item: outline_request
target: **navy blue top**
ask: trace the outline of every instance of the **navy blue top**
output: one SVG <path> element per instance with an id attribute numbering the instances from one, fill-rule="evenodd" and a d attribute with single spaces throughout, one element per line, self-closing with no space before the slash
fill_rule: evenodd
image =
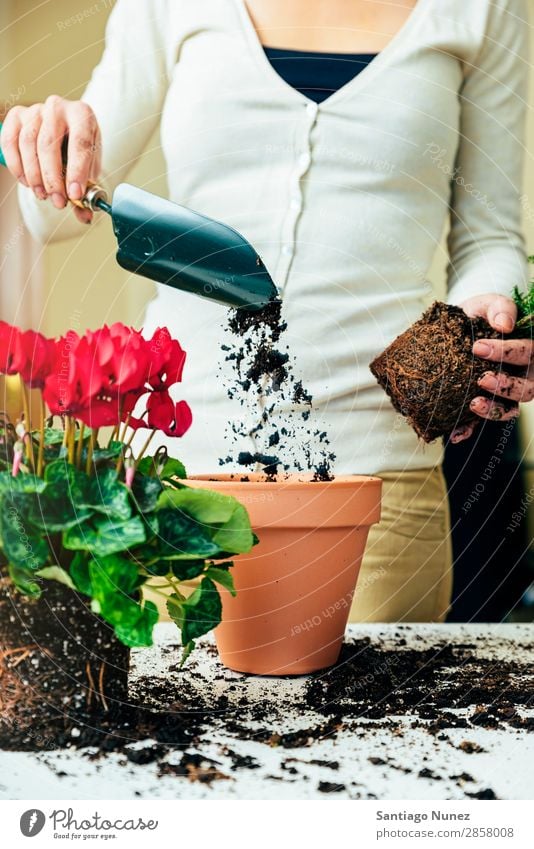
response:
<path id="1" fill-rule="evenodd" d="M 353 79 L 375 58 L 376 54 L 362 54 L 318 52 L 264 47 L 264 52 L 274 69 L 284 81 L 310 99 L 318 103 L 322 102 Z"/>

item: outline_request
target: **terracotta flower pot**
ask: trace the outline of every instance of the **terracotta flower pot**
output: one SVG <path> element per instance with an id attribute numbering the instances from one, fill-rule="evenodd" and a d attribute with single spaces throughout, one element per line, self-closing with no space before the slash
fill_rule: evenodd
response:
<path id="1" fill-rule="evenodd" d="M 0 579 L 0 743 L 3 739 L 34 738 L 42 727 L 61 727 L 64 715 L 82 714 L 97 716 L 108 711 L 117 703 L 127 700 L 129 650 L 114 635 L 112 629 L 88 608 L 86 599 L 62 585 L 51 581 L 44 581 L 42 596 L 35 601 L 17 592 L 6 579 Z"/>
<path id="2" fill-rule="evenodd" d="M 223 621 L 215 632 L 219 653 L 224 665 L 236 671 L 269 675 L 303 674 L 333 665 L 338 659 L 370 525 L 379 522 L 382 481 L 378 478 L 365 476 L 338 477 L 329 482 L 314 482 L 310 476 L 295 475 L 276 482 L 266 480 L 262 475 L 248 475 L 248 480 L 241 480 L 237 475 L 196 476 L 190 480 L 192 486 L 211 488 L 237 498 L 248 510 L 252 525 L 260 540 L 250 553 L 233 558 L 235 565 L 232 571 L 237 592 L 234 599 L 227 590 L 223 591 Z"/>

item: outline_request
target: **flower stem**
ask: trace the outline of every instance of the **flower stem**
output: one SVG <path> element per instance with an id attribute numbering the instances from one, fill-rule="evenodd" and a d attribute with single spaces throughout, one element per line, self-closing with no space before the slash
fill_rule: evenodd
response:
<path id="1" fill-rule="evenodd" d="M 73 465 L 75 461 L 75 450 L 76 428 L 76 424 L 75 419 L 68 417 L 69 424 L 69 428 L 67 440 L 67 448 L 68 462 Z"/>
<path id="2" fill-rule="evenodd" d="M 95 448 L 97 444 L 98 429 L 92 430 L 92 432 L 90 437 L 87 456 L 86 467 L 86 472 L 89 476 L 91 473 L 93 454 Z"/>
<path id="3" fill-rule="evenodd" d="M 118 437 L 120 442 L 124 442 L 124 440 L 129 424 L 131 418 L 131 414 L 130 412 L 127 416 L 123 426 L 122 434 Z M 120 430 L 120 424 L 118 427 Z"/>
<path id="4" fill-rule="evenodd" d="M 136 463 L 136 470 L 140 461 L 143 457 L 151 442 L 156 432 L 155 428 L 151 432 L 149 436 L 145 442 L 137 458 Z"/>
<path id="5" fill-rule="evenodd" d="M 31 429 L 30 412 L 29 400 L 27 388 L 21 375 L 19 374 L 20 383 L 22 395 L 25 426 L 25 428 L 28 434 L 28 440 L 27 444 L 28 448 L 28 453 L 30 465 L 33 471 L 35 471 L 35 462 Z"/>
<path id="6" fill-rule="evenodd" d="M 118 425 L 115 425 L 110 436 L 107 447 L 110 448 L 112 443 L 112 442 L 116 440 L 118 436 L 120 425 L 121 424 L 116 424 Z"/>
<path id="7" fill-rule="evenodd" d="M 80 426 L 80 430 L 77 444 L 76 449 L 76 466 L 79 470 L 81 466 L 81 462 L 83 447 L 85 427 L 85 423 L 81 422 Z"/>
<path id="8" fill-rule="evenodd" d="M 40 422 L 39 435 L 40 433 L 37 466 L 37 474 L 40 478 L 43 475 L 44 463 L 45 435 L 45 425 L 46 413 L 44 401 L 41 392 L 40 395 Z"/>

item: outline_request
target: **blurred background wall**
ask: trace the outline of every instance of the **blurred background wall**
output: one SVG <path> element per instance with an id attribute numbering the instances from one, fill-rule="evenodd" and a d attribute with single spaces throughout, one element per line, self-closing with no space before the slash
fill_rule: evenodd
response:
<path id="1" fill-rule="evenodd" d="M 119 319 L 141 327 L 145 304 L 153 296 L 152 283 L 124 273 L 114 262 L 115 242 L 108 219 L 90 228 L 77 240 L 42 247 L 26 245 L 23 255 L 14 260 L 22 231 L 16 212 L 14 183 L 5 172 L 0 177 L 1 228 L 0 233 L 0 298 L 1 318 L 36 327 L 49 334 L 57 334 L 71 327 L 82 329 Z M 79 98 L 102 51 L 106 21 L 114 0 L 2 0 L 0 7 L 0 111 L 5 112 L 12 104 L 42 101 L 52 92 L 73 99 Z M 166 195 L 164 166 L 157 134 L 150 141 L 144 154 L 129 176 L 130 181 L 157 194 Z M 521 420 L 521 449 L 526 493 L 532 503 L 529 512 L 530 540 L 534 533 L 534 427 L 534 403 L 523 412 Z M 526 177 L 525 224 L 530 252 L 534 253 L 534 73 L 531 67 L 532 84 L 530 98 Z M 443 274 L 444 250 L 437 252 L 432 275 L 438 277 Z M 532 57 L 534 53 L 534 28 L 531 24 Z M 76 14 L 82 14 L 83 21 L 71 23 Z"/>

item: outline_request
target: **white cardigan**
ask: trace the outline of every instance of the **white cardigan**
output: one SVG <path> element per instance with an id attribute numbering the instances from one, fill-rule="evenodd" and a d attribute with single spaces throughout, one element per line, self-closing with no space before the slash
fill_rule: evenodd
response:
<path id="1" fill-rule="evenodd" d="M 329 432 L 338 474 L 430 467 L 441 462 L 442 445 L 423 446 L 406 423 L 395 412 L 369 371 L 369 362 L 437 297 L 457 303 L 479 292 L 509 293 L 515 284 L 524 285 L 528 277 L 520 220 L 527 65 L 527 16 L 525 0 L 419 0 L 408 21 L 378 57 L 354 79 L 318 106 L 289 86 L 272 70 L 242 0 L 118 0 L 110 17 L 105 52 L 83 98 L 93 107 L 102 128 L 104 180 L 110 189 L 124 179 L 158 123 L 167 167 L 170 198 L 238 228 L 260 252 L 283 297 L 289 345 L 297 374 L 314 395 L 315 423 Z M 145 329 L 167 323 L 189 353 L 181 394 L 192 406 L 195 422 L 187 436 L 172 446 L 193 473 L 216 471 L 218 457 L 227 455 L 226 423 L 242 415 L 240 404 L 228 400 L 217 368 L 227 369 L 220 351 L 226 314 L 224 307 L 161 286 L 148 308 Z M 83 231 L 70 211 L 58 211 L 19 188 L 24 218 L 33 235 L 43 240 L 70 237 Z M 449 217 L 449 292 L 436 291 L 427 280 L 428 270 Z"/>

